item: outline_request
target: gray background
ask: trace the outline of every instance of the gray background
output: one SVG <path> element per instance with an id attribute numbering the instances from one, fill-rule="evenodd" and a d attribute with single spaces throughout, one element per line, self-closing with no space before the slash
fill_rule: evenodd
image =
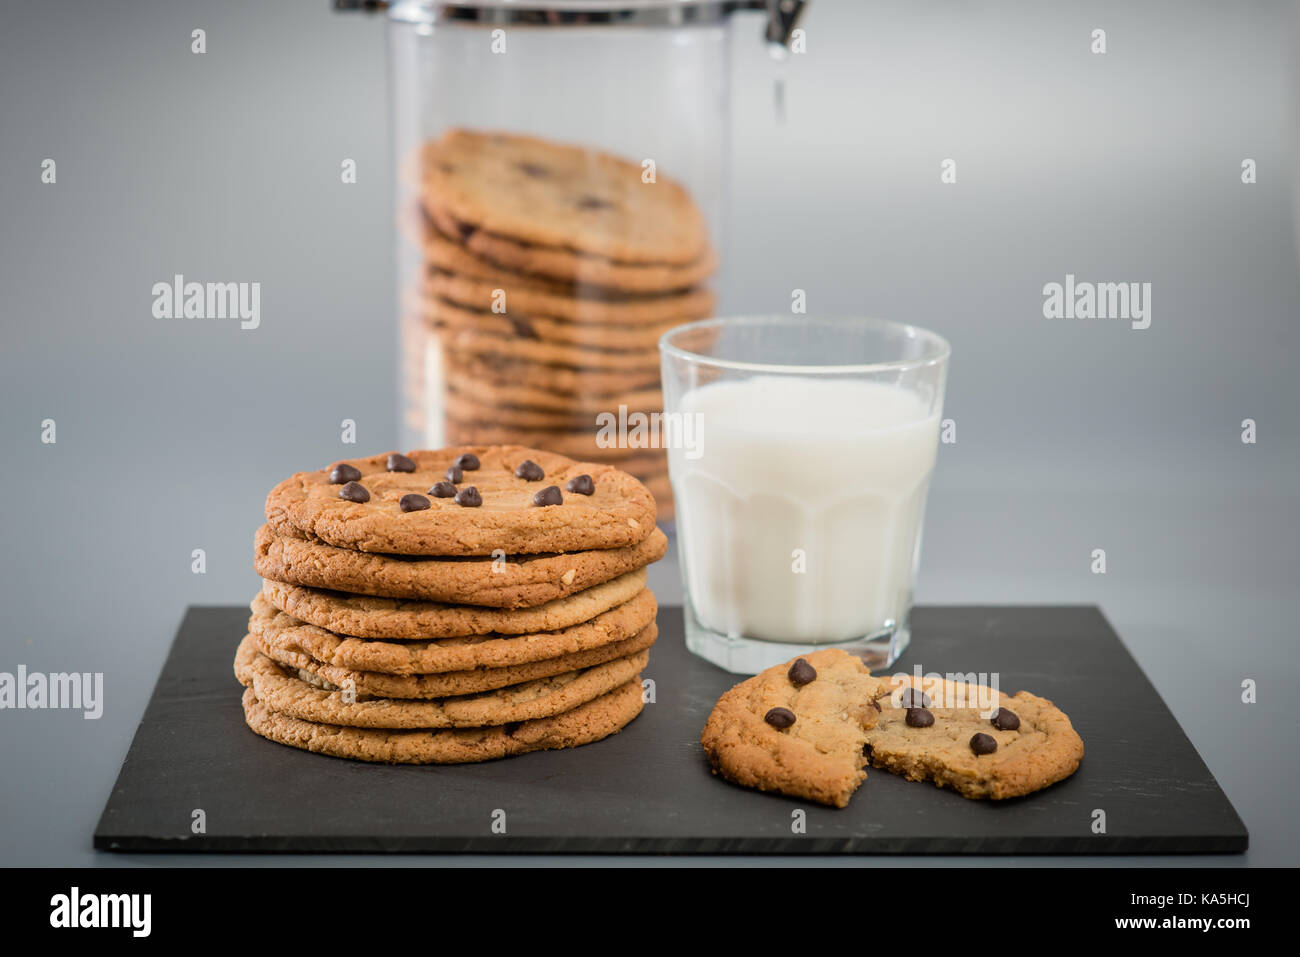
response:
<path id="1" fill-rule="evenodd" d="M 958 443 L 942 447 L 930 503 L 918 601 L 930 603 L 1099 603 L 1175 712 L 1253 832 L 1248 864 L 1297 864 L 1300 828 L 1287 804 L 1300 778 L 1295 742 L 1297 523 L 1297 264 L 1289 193 L 1293 18 L 1285 4 L 1109 3 L 1045 8 L 1033 3 L 815 3 L 806 20 L 810 51 L 789 64 L 786 122 L 772 118 L 772 68 L 749 20 L 736 28 L 731 278 L 725 290 L 729 311 L 785 311 L 792 288 L 807 289 L 811 312 L 879 315 L 929 325 L 954 344 L 947 413 L 958 422 Z M 326 3 L 170 2 L 6 3 L 0 35 L 0 275 L 3 477 L 0 670 L 104 671 L 107 705 L 97 723 L 63 711 L 0 713 L 0 864 L 175 863 L 177 858 L 115 858 L 90 851 L 90 835 L 185 606 L 245 602 L 255 590 L 250 544 L 267 488 L 289 472 L 340 456 L 339 420 L 356 419 L 359 451 L 395 445 L 393 245 L 383 20 L 327 14 Z M 262 328 L 152 320 L 150 286 L 173 275 L 262 282 Z M 1042 286 L 1071 272 L 1086 280 L 1152 282 L 1154 323 L 1140 333 L 1119 322 L 1050 322 L 1041 318 Z M 669 560 L 651 572 L 666 603 L 681 595 Z M 359 184 L 339 185 L 341 158 L 358 160 Z M 1087 52 L 1092 28 L 1108 30 L 1108 54 Z M 939 162 L 957 159 L 958 184 L 939 184 Z M 1240 184 L 1242 158 L 1258 161 L 1258 185 Z M 208 30 L 208 53 L 189 53 L 192 28 Z M 1238 439 L 1244 417 L 1259 421 L 1257 446 Z M 58 444 L 40 444 L 40 421 L 57 419 Z M 1090 574 L 1089 553 L 1105 547 L 1109 573 Z M 207 575 L 190 574 L 190 551 L 207 549 Z M 1259 703 L 1240 703 L 1242 679 L 1259 681 Z M 40 162 L 57 159 L 58 184 L 41 185 Z"/>

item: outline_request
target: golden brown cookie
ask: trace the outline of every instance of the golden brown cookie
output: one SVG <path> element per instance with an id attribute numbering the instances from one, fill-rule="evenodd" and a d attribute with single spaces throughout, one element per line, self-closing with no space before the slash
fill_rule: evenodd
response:
<path id="1" fill-rule="evenodd" d="M 582 369 L 559 365 L 551 365 L 528 359 L 508 358 L 485 353 L 471 353 L 441 343 L 444 360 L 443 373 L 448 382 L 460 389 L 463 378 L 473 378 L 485 381 L 513 383 L 517 387 L 545 391 L 558 396 L 570 396 L 572 402 L 585 406 L 595 402 L 602 405 L 605 398 L 660 390 L 660 375 L 657 369 L 636 372 Z"/>
<path id="2" fill-rule="evenodd" d="M 1075 773 L 1085 750 L 1068 717 L 1050 701 L 1023 691 L 1008 697 L 987 687 L 944 680 L 919 680 L 903 674 L 877 698 L 882 709 L 878 723 L 866 734 L 871 764 L 916 781 L 927 780 L 972 799 L 986 798 L 996 800 L 1020 796 L 1042 789 Z"/>
<path id="3" fill-rule="evenodd" d="M 423 206 L 437 217 L 453 219 L 462 235 L 466 227 L 526 243 L 587 253 L 626 263 L 680 265 L 698 261 L 708 246 L 705 221 L 684 188 L 658 171 L 653 183 L 643 182 L 641 165 L 594 149 L 514 134 L 453 129 L 425 147 L 422 159 Z"/>
<path id="4" fill-rule="evenodd" d="M 272 647 L 288 653 L 304 655 L 320 663 L 344 669 L 398 675 L 429 674 L 510 667 L 604 647 L 636 637 L 655 620 L 658 605 L 651 591 L 645 588 L 632 599 L 587 621 L 556 630 L 511 636 L 473 635 L 432 640 L 398 641 L 349 637 L 305 622 L 278 610 L 260 593 L 252 603 L 248 631 Z"/>
<path id="5" fill-rule="evenodd" d="M 881 688 L 861 660 L 836 648 L 812 653 L 768 669 L 732 688 L 719 699 L 703 730 L 701 742 L 715 772 L 736 784 L 800 797 L 843 808 L 866 776 L 863 748 L 879 714 L 873 703 Z"/>
<path id="6" fill-rule="evenodd" d="M 529 343 L 541 343 L 600 350 L 638 351 L 653 354 L 658 362 L 658 341 L 663 334 L 681 323 L 681 319 L 671 319 L 637 325 L 618 325 L 562 320 L 540 315 L 528 315 L 513 309 L 506 313 L 465 307 L 436 296 L 422 297 L 420 306 L 423 317 L 436 329 L 450 334 L 463 333 L 514 339 Z"/>
<path id="7" fill-rule="evenodd" d="M 508 608 L 533 607 L 575 593 L 643 567 L 665 556 L 667 538 L 657 529 L 639 544 L 622 548 L 590 550 L 556 554 L 508 556 L 504 559 L 415 557 L 373 554 L 335 547 L 291 529 L 280 535 L 264 524 L 255 535 L 254 566 L 260 576 L 287 583 L 360 594 Z"/>
<path id="8" fill-rule="evenodd" d="M 538 362 L 546 365 L 605 372 L 624 372 L 641 377 L 658 373 L 660 364 L 657 348 L 643 348 L 620 350 L 535 340 L 482 332 L 470 328 L 448 329 L 441 330 L 445 346 L 461 354 Z"/>
<path id="9" fill-rule="evenodd" d="M 302 680 L 293 672 L 259 653 L 247 636 L 237 650 L 234 667 L 236 678 L 253 692 L 271 710 L 300 720 L 354 727 L 393 729 L 466 727 L 478 728 L 550 717 L 573 709 L 637 678 L 649 660 L 646 651 L 577 672 L 571 672 L 475 695 L 428 701 L 361 697 L 336 688 L 318 686 Z"/>
<path id="10" fill-rule="evenodd" d="M 349 459 L 313 472 L 300 472 L 278 484 L 267 497 L 265 512 L 272 529 L 294 528 L 336 546 L 386 554 L 464 556 L 523 554 L 626 547 L 642 542 L 654 529 L 654 500 L 636 478 L 615 468 L 590 462 L 582 463 L 550 452 L 513 445 L 478 445 Z M 459 490 L 477 489 L 478 507 L 471 506 L 461 496 L 440 498 L 431 490 L 458 461 L 473 456 L 478 466 L 460 471 Z M 566 488 L 570 480 L 585 473 L 594 481 L 593 494 L 575 494 Z M 559 490 L 559 504 L 539 504 L 536 494 L 551 486 Z M 530 462 L 534 472 L 520 477 Z"/>
<path id="11" fill-rule="evenodd" d="M 505 288 L 459 274 L 431 271 L 425 279 L 424 293 L 473 309 L 490 311 L 503 305 L 509 313 L 524 316 L 539 316 L 579 323 L 629 327 L 636 329 L 708 317 L 714 311 L 716 296 L 708 289 L 693 289 L 671 294 L 635 298 L 609 299 L 589 297 L 560 296 L 523 286 Z"/>
<path id="12" fill-rule="evenodd" d="M 353 728 L 310 722 L 271 710 L 249 689 L 244 690 L 243 705 L 247 725 L 256 733 L 275 742 L 331 756 L 386 763 L 437 764 L 480 762 L 538 750 L 573 747 L 593 742 L 619 731 L 639 715 L 643 702 L 640 680 L 634 680 L 568 712 L 517 724 L 473 729 L 415 730 L 400 731 Z"/>
<path id="13" fill-rule="evenodd" d="M 575 431 L 594 428 L 597 422 L 598 411 L 573 411 L 519 407 L 481 402 L 465 395 L 457 389 L 447 389 L 443 395 L 443 407 L 447 416 L 456 421 L 465 422 L 489 422 L 495 426 L 513 429 Z"/>
<path id="14" fill-rule="evenodd" d="M 449 603 L 364 596 L 300 586 L 264 579 L 260 596 L 274 608 L 304 622 L 343 636 L 400 640 L 439 639 L 492 634 L 519 635 L 563 629 L 589 621 L 635 598 L 645 590 L 646 571 L 640 569 L 565 597 L 532 608 L 505 609 Z"/>
<path id="15" fill-rule="evenodd" d="M 586 650 L 543 660 L 495 668 L 481 668 L 431 674 L 397 675 L 341 668 L 318 661 L 299 650 L 292 638 L 281 642 L 276 633 L 260 634 L 254 628 L 255 622 L 250 621 L 249 637 L 261 653 L 287 667 L 297 669 L 302 680 L 317 684 L 324 683 L 362 695 L 389 698 L 433 699 L 480 693 L 590 667 L 640 652 L 650 647 L 657 638 L 657 626 L 653 623 L 634 637 Z"/>
<path id="16" fill-rule="evenodd" d="M 718 271 L 718 258 L 710 248 L 701 258 L 685 265 L 635 265 L 547 246 L 533 246 L 481 231 L 468 235 L 469 246 L 451 236 L 457 225 L 447 217 L 446 230 L 440 230 L 423 210 L 417 212 L 417 225 L 407 233 L 424 252 L 425 261 L 432 267 L 508 289 L 520 289 L 525 286 L 554 295 L 568 295 L 577 298 L 614 299 L 624 296 L 671 294 L 698 285 Z"/>
<path id="17" fill-rule="evenodd" d="M 662 391 L 657 387 L 615 393 L 608 395 L 563 393 L 544 387 L 515 382 L 495 374 L 487 374 L 485 365 L 479 364 L 477 368 L 465 370 L 450 365 L 445 371 L 446 383 L 455 395 L 472 400 L 481 407 L 519 407 L 542 410 L 554 410 L 592 422 L 597 412 L 616 411 L 622 404 L 630 411 L 650 412 L 663 410 Z"/>

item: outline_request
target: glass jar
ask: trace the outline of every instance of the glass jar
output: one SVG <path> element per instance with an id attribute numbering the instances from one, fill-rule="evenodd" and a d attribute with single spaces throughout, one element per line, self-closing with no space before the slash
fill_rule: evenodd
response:
<path id="1" fill-rule="evenodd" d="M 388 7 L 397 196 L 400 376 L 399 412 L 404 447 L 517 443 L 626 468 L 644 481 L 659 500 L 661 519 L 673 515 L 665 452 L 644 446 L 627 423 L 663 407 L 657 341 L 668 328 L 715 314 L 715 285 L 726 256 L 720 229 L 727 173 L 729 117 L 729 27 L 737 10 L 767 9 L 765 2 L 628 1 L 615 4 L 593 2 L 441 4 L 421 0 Z M 776 45 L 788 39 L 802 4 L 783 0 L 768 12 L 767 39 Z"/>

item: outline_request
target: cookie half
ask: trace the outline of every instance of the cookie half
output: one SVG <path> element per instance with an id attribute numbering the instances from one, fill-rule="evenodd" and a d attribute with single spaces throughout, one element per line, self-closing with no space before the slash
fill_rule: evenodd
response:
<path id="1" fill-rule="evenodd" d="M 737 685 L 720 697 L 703 730 L 701 742 L 715 772 L 733 783 L 766 791 L 775 791 L 843 808 L 866 776 L 864 746 L 879 714 L 873 703 L 880 691 L 879 679 L 871 677 L 863 661 L 837 648 L 815 652 L 768 669 Z M 806 665 L 795 673 L 796 661 Z"/>
<path id="2" fill-rule="evenodd" d="M 930 781 L 940 787 L 947 787 L 968 798 L 997 800 L 1027 795 L 1072 775 L 1081 762 L 1085 747 L 1066 714 L 1048 700 L 1023 691 L 1009 697 L 983 686 L 946 681 L 919 681 L 911 676 L 899 676 L 899 681 L 877 699 L 882 708 L 878 723 L 866 734 L 871 764 L 916 781 Z M 923 716 L 905 706 L 909 703 L 922 705 Z M 913 691 L 916 699 L 900 700 L 901 692 Z"/>

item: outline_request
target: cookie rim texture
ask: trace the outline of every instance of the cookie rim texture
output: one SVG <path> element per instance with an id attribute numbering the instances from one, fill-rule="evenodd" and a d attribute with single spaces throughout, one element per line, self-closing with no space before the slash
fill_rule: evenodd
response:
<path id="1" fill-rule="evenodd" d="M 301 652 L 278 646 L 249 627 L 249 635 L 260 652 L 280 664 L 298 670 L 305 681 L 322 682 L 363 695 L 382 698 L 431 699 L 475 694 L 582 669 L 637 653 L 652 646 L 658 637 L 657 625 L 653 623 L 630 638 L 582 651 L 541 660 L 496 668 L 478 668 L 449 672 L 407 675 L 398 675 L 342 668 L 320 662 Z"/>
<path id="2" fill-rule="evenodd" d="M 396 730 L 357 728 L 309 722 L 275 712 L 257 699 L 252 689 L 244 689 L 242 701 L 246 724 L 254 733 L 280 744 L 335 757 L 379 763 L 434 764 L 475 763 L 541 750 L 567 748 L 592 743 L 616 733 L 632 722 L 643 709 L 641 681 L 634 680 L 568 712 L 519 724 L 480 729 Z"/>
<path id="3" fill-rule="evenodd" d="M 266 497 L 265 515 L 272 528 L 292 527 L 331 544 L 364 552 L 409 555 L 473 556 L 601 549 L 635 545 L 650 535 L 655 525 L 655 499 L 635 477 L 611 465 L 587 462 L 525 446 L 505 445 L 456 445 L 436 450 L 412 450 L 405 455 L 417 464 L 415 472 L 389 472 L 385 467 L 391 453 L 335 461 L 327 468 L 297 473 L 276 485 Z M 477 454 L 484 467 L 464 484 L 485 483 L 487 470 L 504 472 L 506 482 L 518 481 L 520 488 L 485 492 L 483 508 L 464 508 L 447 499 L 433 499 L 430 508 L 405 513 L 399 509 L 397 491 L 424 493 L 461 454 Z M 597 481 L 597 496 L 569 496 L 561 505 L 542 507 L 521 504 L 499 507 L 501 496 L 528 503 L 535 488 L 512 475 L 515 467 L 529 458 L 544 468 L 549 483 L 563 485 L 567 477 L 586 472 Z M 344 500 L 329 479 L 331 469 L 344 463 L 362 472 L 361 484 L 371 491 L 370 501 L 360 503 Z M 387 489 L 389 475 L 413 477 L 401 490 Z"/>
<path id="4" fill-rule="evenodd" d="M 567 596 L 656 562 L 666 554 L 668 541 L 663 531 L 655 527 L 644 540 L 632 546 L 508 557 L 503 562 L 483 557 L 398 556 L 364 552 L 332 545 L 290 528 L 281 533 L 263 524 L 254 536 L 254 568 L 260 576 L 285 583 L 379 597 L 436 601 L 502 608 L 533 607 Z"/>
<path id="5" fill-rule="evenodd" d="M 455 238 L 457 224 L 446 216 L 436 217 L 422 205 L 414 211 L 413 224 L 401 224 L 410 244 L 419 251 L 428 265 L 474 279 L 584 299 L 616 299 L 653 296 L 685 291 L 708 282 L 718 269 L 719 259 L 711 246 L 700 260 L 683 266 L 629 264 L 552 247 L 540 247 L 477 231 L 466 240 Z"/>
<path id="6" fill-rule="evenodd" d="M 555 631 L 499 637 L 477 636 L 468 643 L 454 643 L 456 639 L 415 640 L 398 642 L 350 637 L 302 621 L 275 608 L 261 593 L 252 600 L 248 631 L 285 654 L 301 655 L 329 668 L 396 676 L 431 675 L 518 667 L 578 653 L 589 652 L 637 637 L 656 620 L 657 602 L 651 590 L 645 588 L 630 600 L 593 618 Z"/>
<path id="7" fill-rule="evenodd" d="M 344 637 L 387 640 L 431 640 L 493 634 L 516 635 L 552 631 L 582 624 L 633 599 L 645 588 L 646 569 L 639 568 L 584 590 L 531 608 L 505 609 L 450 603 L 360 595 L 263 579 L 261 595 L 278 610 L 301 621 Z"/>
<path id="8" fill-rule="evenodd" d="M 437 332 L 444 334 L 467 330 L 531 343 L 628 351 L 645 351 L 658 355 L 658 342 L 664 333 L 681 324 L 682 319 L 674 318 L 646 324 L 621 326 L 598 323 L 577 322 L 515 311 L 501 312 L 466 306 L 437 297 L 424 297 L 418 304 L 421 319 Z"/>
<path id="9" fill-rule="evenodd" d="M 439 269 L 427 270 L 419 289 L 426 299 L 431 296 L 467 310 L 490 311 L 504 304 L 509 311 L 523 317 L 540 317 L 571 325 L 623 327 L 627 332 L 674 322 L 678 324 L 707 317 L 715 311 L 717 296 L 710 288 L 696 287 L 646 297 L 615 299 L 560 295 L 526 286 L 512 290 L 487 280 Z"/>
<path id="10" fill-rule="evenodd" d="M 792 663 L 800 657 L 812 664 L 821 680 L 836 672 L 862 679 L 864 689 L 859 714 L 844 716 L 845 723 L 852 717 L 874 722 L 877 711 L 871 703 L 876 684 L 862 660 L 839 649 L 826 649 L 801 655 L 767 669 L 736 684 L 718 699 L 699 738 L 714 772 L 733 783 L 763 791 L 773 791 L 839 808 L 845 807 L 866 776 L 867 760 L 861 749 L 866 740 L 866 727 L 861 728 L 860 742 L 831 754 L 817 742 L 788 734 L 785 729 L 777 729 L 763 719 L 769 707 L 756 708 L 754 702 L 760 696 L 783 707 L 794 704 L 810 685 L 794 686 L 786 675 Z"/>
<path id="11" fill-rule="evenodd" d="M 397 730 L 490 727 L 550 717 L 573 709 L 637 678 L 648 663 L 648 649 L 584 669 L 477 694 L 441 699 L 360 698 L 338 689 L 309 683 L 258 651 L 248 635 L 237 648 L 234 666 L 235 677 L 271 710 L 300 720 L 351 727 Z"/>

